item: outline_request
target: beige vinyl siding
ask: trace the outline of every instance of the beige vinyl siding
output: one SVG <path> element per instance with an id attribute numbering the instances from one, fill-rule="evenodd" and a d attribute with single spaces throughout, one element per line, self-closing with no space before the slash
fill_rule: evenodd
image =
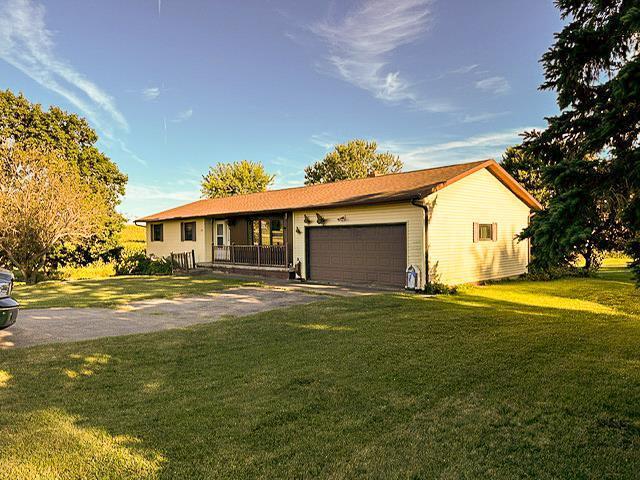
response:
<path id="1" fill-rule="evenodd" d="M 338 226 L 385 224 L 406 224 L 407 240 L 407 266 L 412 265 L 419 266 L 421 273 L 421 287 L 424 287 L 425 255 L 425 236 L 424 209 L 412 205 L 408 202 L 399 203 L 327 209 L 301 210 L 293 212 L 293 262 L 301 261 L 303 277 L 306 271 L 305 258 L 305 228 L 317 228 L 316 217 L 317 212 L 326 219 L 325 227 Z M 305 213 L 313 222 L 309 227 L 304 222 Z M 346 221 L 337 221 L 341 217 L 345 217 Z M 302 233 L 297 233 L 297 228 Z"/>
<path id="2" fill-rule="evenodd" d="M 148 223 L 146 226 L 147 254 L 162 257 L 168 257 L 172 252 L 177 253 L 187 252 L 194 249 L 197 262 L 211 261 L 212 228 L 210 219 L 198 218 L 199 219 L 181 220 L 174 220 L 159 222 Z M 196 241 L 181 241 L 181 223 L 184 221 L 196 221 Z M 163 242 L 151 241 L 151 225 L 162 222 L 163 226 Z"/>
<path id="3" fill-rule="evenodd" d="M 528 242 L 520 242 L 514 238 L 527 226 L 530 209 L 494 176 L 487 169 L 482 169 L 427 197 L 426 203 L 430 205 L 431 210 L 427 236 L 429 268 L 431 281 L 449 284 L 460 284 L 519 275 L 526 272 L 528 260 Z M 497 223 L 497 241 L 485 241 L 473 242 L 473 223 Z"/>

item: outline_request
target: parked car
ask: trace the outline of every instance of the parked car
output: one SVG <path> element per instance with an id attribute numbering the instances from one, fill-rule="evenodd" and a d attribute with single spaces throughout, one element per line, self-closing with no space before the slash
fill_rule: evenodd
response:
<path id="1" fill-rule="evenodd" d="M 14 277 L 12 273 L 4 269 L 0 269 L 0 329 L 4 329 L 14 324 L 17 318 L 19 305 L 15 300 L 10 297 L 13 287 L 14 281 Z"/>

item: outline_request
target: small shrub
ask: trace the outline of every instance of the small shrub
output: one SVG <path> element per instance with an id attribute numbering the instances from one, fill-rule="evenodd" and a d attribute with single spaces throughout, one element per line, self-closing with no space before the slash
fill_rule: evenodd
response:
<path id="1" fill-rule="evenodd" d="M 148 257 L 145 252 L 135 251 L 124 251 L 119 259 L 116 263 L 115 269 L 116 275 L 168 275 L 172 273 L 172 267 L 171 262 L 168 258 Z"/>
<path id="2" fill-rule="evenodd" d="M 545 269 L 531 269 L 528 273 L 523 275 L 524 279 L 535 281 L 546 281 L 572 277 L 586 277 L 590 276 L 591 272 L 583 268 L 572 266 L 563 266 L 561 267 L 552 267 Z"/>
<path id="3" fill-rule="evenodd" d="M 99 260 L 95 262 L 84 266 L 66 266 L 61 268 L 55 273 L 55 277 L 65 280 L 74 280 L 100 278 L 110 277 L 116 274 L 115 264 L 112 262 L 106 262 Z"/>
<path id="4" fill-rule="evenodd" d="M 457 293 L 457 287 L 447 285 L 442 283 L 436 282 L 430 282 L 425 285 L 424 293 L 426 294 L 437 295 L 441 294 L 448 295 L 452 295 Z"/>
<path id="5" fill-rule="evenodd" d="M 606 253 L 606 258 L 612 258 L 624 260 L 630 259 L 627 253 L 623 251 L 610 251 Z"/>

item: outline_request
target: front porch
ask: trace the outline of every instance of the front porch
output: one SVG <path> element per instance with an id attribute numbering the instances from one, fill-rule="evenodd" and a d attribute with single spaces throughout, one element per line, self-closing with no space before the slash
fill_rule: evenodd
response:
<path id="1" fill-rule="evenodd" d="M 210 218 L 212 234 L 210 238 L 211 243 L 205 262 L 198 262 L 198 266 L 229 273 L 255 275 L 280 278 L 288 278 L 293 271 L 292 252 L 292 216 L 286 211 L 285 213 L 259 217 L 255 216 L 244 216 L 225 218 Z"/>
<path id="2" fill-rule="evenodd" d="M 218 272 L 235 275 L 246 275 L 285 280 L 294 278 L 294 270 L 285 263 L 286 253 L 281 249 L 267 248 L 259 246 L 242 245 L 214 246 L 212 254 L 213 262 L 201 262 L 197 264 L 198 268 L 206 268 Z"/>

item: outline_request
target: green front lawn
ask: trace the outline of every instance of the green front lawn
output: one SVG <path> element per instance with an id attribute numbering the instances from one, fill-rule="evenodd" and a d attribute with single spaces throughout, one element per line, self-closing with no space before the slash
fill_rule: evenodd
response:
<path id="1" fill-rule="evenodd" d="M 357 478 L 637 478 L 640 467 L 640 298 L 625 270 L 607 269 L 597 279 L 571 279 L 545 283 L 515 282 L 466 289 L 457 296 L 431 298 L 399 294 L 324 300 L 314 304 L 167 332 L 0 352 L 0 478 Z"/>
<path id="2" fill-rule="evenodd" d="M 132 301 L 159 298 L 171 298 L 179 296 L 197 295 L 236 286 L 259 284 L 254 281 L 235 278 L 218 275 L 202 275 L 198 276 L 129 276 L 100 278 L 87 280 L 47 281 L 34 285 L 17 284 L 12 296 L 21 304 L 21 308 L 76 307 L 117 307 Z"/>

